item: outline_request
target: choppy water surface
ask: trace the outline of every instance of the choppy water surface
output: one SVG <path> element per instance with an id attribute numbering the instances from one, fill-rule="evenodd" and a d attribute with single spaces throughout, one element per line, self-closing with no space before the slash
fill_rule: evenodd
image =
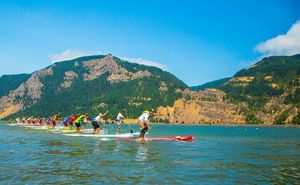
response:
<path id="1" fill-rule="evenodd" d="M 149 137 L 177 135 L 196 135 L 196 140 L 191 143 L 171 141 L 146 143 L 103 140 L 99 138 L 77 137 L 72 137 L 44 130 L 36 130 L 0 124 L 0 184 L 78 184 L 82 183 L 89 184 L 280 184 L 284 183 L 291 184 L 299 184 L 300 180 L 300 128 L 268 127 L 209 127 L 203 126 L 199 127 L 189 126 L 154 126 L 150 132 Z M 122 127 L 124 133 L 129 130 L 127 126 Z M 114 129 L 112 125 L 109 130 L 113 133 Z"/>

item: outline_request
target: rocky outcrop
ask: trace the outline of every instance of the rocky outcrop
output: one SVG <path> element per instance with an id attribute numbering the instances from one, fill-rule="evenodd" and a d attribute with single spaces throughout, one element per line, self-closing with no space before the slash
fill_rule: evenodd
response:
<path id="1" fill-rule="evenodd" d="M 130 99 L 128 103 L 128 105 L 133 106 L 140 106 L 144 104 L 144 102 L 149 101 L 153 100 L 152 99 L 148 97 L 135 97 L 131 99 Z"/>
<path id="2" fill-rule="evenodd" d="M 183 98 L 176 100 L 173 106 L 159 107 L 157 111 L 160 115 L 160 119 L 164 120 L 171 123 L 190 124 L 200 124 L 204 123 L 223 124 L 221 123 L 228 124 L 233 123 L 238 124 L 245 123 L 245 119 L 244 116 L 239 114 L 241 108 L 237 105 L 231 104 L 225 101 L 225 93 L 219 90 L 215 89 L 206 89 L 202 91 L 192 91 L 187 89 L 182 92 Z"/>
<path id="3" fill-rule="evenodd" d="M 32 74 L 30 78 L 24 83 L 23 83 L 15 90 L 11 92 L 9 96 L 14 97 L 22 97 L 26 96 L 28 97 L 34 102 L 39 99 L 41 98 L 42 93 L 42 89 L 44 86 L 40 80 L 40 79 L 46 77 L 44 76 L 49 76 L 53 74 L 52 68 L 47 68 L 49 69 L 44 69 L 36 72 Z"/>
<path id="4" fill-rule="evenodd" d="M 73 71 L 68 71 L 64 73 L 64 82 L 59 86 L 62 88 L 67 89 L 65 88 L 70 88 L 72 85 L 73 79 L 79 76 L 78 75 L 78 74 Z"/>
<path id="5" fill-rule="evenodd" d="M 254 77 L 252 76 L 245 76 L 241 77 L 235 77 L 229 80 L 227 83 L 231 83 L 233 86 L 237 86 L 244 87 L 249 85 L 254 79 Z"/>
<path id="6" fill-rule="evenodd" d="M 265 105 L 262 109 L 261 111 L 257 111 L 255 114 L 256 118 L 265 124 L 274 124 L 281 114 L 282 114 L 286 111 L 288 112 L 288 116 L 286 118 L 286 123 L 291 123 L 295 116 L 297 116 L 298 112 L 299 112 L 297 108 L 289 104 L 285 104 L 284 102 L 284 98 L 283 96 L 281 97 L 272 97 Z"/>
<path id="7" fill-rule="evenodd" d="M 109 73 L 109 75 L 107 79 L 110 83 L 124 82 L 132 80 L 149 76 L 151 76 L 151 74 L 148 70 L 141 71 L 135 72 L 137 73 L 130 72 L 124 68 L 121 67 L 114 59 L 111 55 L 108 55 L 101 59 L 95 59 L 84 62 L 84 67 L 88 69 L 89 71 L 88 73 L 84 74 L 84 80 L 87 81 L 95 79 L 107 72 Z"/>
<path id="8" fill-rule="evenodd" d="M 162 92 L 168 91 L 168 88 L 166 83 L 165 82 L 161 82 L 160 85 L 159 90 Z"/>
<path id="9" fill-rule="evenodd" d="M 3 118 L 9 115 L 17 112 L 26 106 L 27 106 L 31 105 L 35 103 L 41 98 L 42 94 L 42 90 L 44 86 L 42 82 L 41 83 L 41 79 L 45 77 L 53 74 L 52 68 L 48 68 L 36 72 L 32 74 L 30 78 L 25 82 L 20 85 L 17 89 L 10 92 L 8 96 L 1 97 L 0 102 L 0 118 Z M 23 101 L 27 101 L 26 103 Z"/>
<path id="10" fill-rule="evenodd" d="M 3 111 L 1 111 L 0 115 L 0 119 L 4 118 L 8 116 L 17 112 L 23 108 L 23 105 L 21 104 L 14 103 L 10 104 L 6 104 L 9 106 L 5 106 L 4 110 L 3 107 L 2 108 L 0 104 L 0 110 L 3 109 Z"/>
<path id="11" fill-rule="evenodd" d="M 89 81 L 97 78 L 106 72 L 113 74 L 117 73 L 119 67 L 118 65 L 111 55 L 107 55 L 106 57 L 100 59 L 96 59 L 85 61 L 83 64 L 85 68 L 89 69 L 89 73 L 84 74 L 84 80 Z"/>
<path id="12" fill-rule="evenodd" d="M 103 103 L 101 103 L 96 107 L 99 108 L 104 108 L 108 105 L 107 104 L 102 102 Z"/>
<path id="13" fill-rule="evenodd" d="M 123 68 L 122 68 L 117 72 L 119 73 L 112 74 L 109 76 L 107 80 L 111 82 L 111 83 L 115 83 L 123 81 L 124 82 L 137 79 L 139 78 L 148 77 L 146 76 L 151 76 L 151 73 L 148 71 L 147 70 L 143 71 L 139 71 L 135 73 L 129 72 Z"/>

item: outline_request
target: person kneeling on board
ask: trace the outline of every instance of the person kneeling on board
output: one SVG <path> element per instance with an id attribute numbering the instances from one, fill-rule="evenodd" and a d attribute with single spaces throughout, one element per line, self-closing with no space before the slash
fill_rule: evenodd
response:
<path id="1" fill-rule="evenodd" d="M 107 110 L 104 114 L 100 113 L 99 114 L 98 116 L 92 119 L 92 124 L 94 128 L 94 134 L 99 134 L 100 130 L 101 119 L 103 119 L 108 113 L 108 112 Z"/>

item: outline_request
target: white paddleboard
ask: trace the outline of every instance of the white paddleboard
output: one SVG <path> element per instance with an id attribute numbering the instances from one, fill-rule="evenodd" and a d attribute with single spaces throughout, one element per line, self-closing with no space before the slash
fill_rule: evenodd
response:
<path id="1" fill-rule="evenodd" d="M 91 137 L 108 138 L 136 138 L 141 134 L 138 132 L 134 132 L 136 133 L 134 133 L 130 134 L 132 133 L 115 134 L 101 134 L 97 135 L 91 134 L 82 134 L 78 133 L 72 134 L 64 134 L 62 135 L 77 137 Z"/>
<path id="2" fill-rule="evenodd" d="M 74 129 L 59 129 L 54 131 L 57 131 L 55 132 L 68 133 L 74 133 L 78 130 Z M 94 129 L 83 129 L 79 132 L 82 133 L 93 133 L 94 131 Z"/>

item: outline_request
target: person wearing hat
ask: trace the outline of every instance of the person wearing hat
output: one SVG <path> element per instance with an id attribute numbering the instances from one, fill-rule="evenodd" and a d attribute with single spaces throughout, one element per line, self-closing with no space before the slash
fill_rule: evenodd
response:
<path id="1" fill-rule="evenodd" d="M 94 134 L 99 134 L 100 130 L 101 119 L 103 119 L 108 113 L 108 111 L 106 111 L 106 112 L 102 114 L 103 113 L 99 113 L 98 116 L 92 119 L 92 124 L 94 128 Z"/>
<path id="2" fill-rule="evenodd" d="M 145 141 L 144 137 L 146 132 L 151 128 L 149 122 L 150 124 L 150 120 L 151 116 L 156 116 L 156 114 L 154 114 L 154 110 L 152 108 L 151 110 L 147 111 L 149 110 L 144 111 L 140 117 L 139 116 L 138 123 L 139 125 L 141 130 L 140 133 L 140 135 L 138 139 L 142 141 Z"/>

